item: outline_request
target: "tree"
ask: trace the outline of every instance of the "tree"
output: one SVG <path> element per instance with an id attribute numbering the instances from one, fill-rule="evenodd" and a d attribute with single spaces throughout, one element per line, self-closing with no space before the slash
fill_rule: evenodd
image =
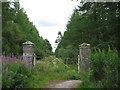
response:
<path id="1" fill-rule="evenodd" d="M 41 36 L 40 38 L 38 31 L 33 23 L 29 21 L 29 19 L 26 13 L 25 13 L 23 8 L 20 8 L 19 2 L 2 2 L 2 20 L 3 24 L 2 29 L 3 30 L 2 35 L 2 42 L 3 40 L 2 47 L 3 45 L 2 50 L 2 52 L 5 52 L 7 54 L 12 54 L 10 53 L 18 54 L 22 54 L 22 43 L 24 43 L 26 41 L 30 41 L 34 43 L 34 51 L 37 56 L 37 58 L 41 59 L 42 58 L 49 55 L 51 52 L 51 46 L 48 40 L 44 40 Z M 11 6 L 12 4 L 12 8 Z"/>
<path id="2" fill-rule="evenodd" d="M 109 46 L 113 48 L 117 48 L 118 52 L 119 51 L 118 44 L 119 37 L 118 32 L 118 24 L 119 12 L 118 3 L 116 2 L 84 2 L 77 7 L 79 8 L 75 8 L 73 14 L 72 13 L 71 17 L 66 26 L 66 32 L 65 30 L 64 35 L 61 40 L 61 41 L 58 45 L 57 49 L 56 50 L 56 55 L 59 56 L 58 54 L 59 54 L 58 52 L 60 48 L 65 48 L 70 45 L 73 46 L 70 48 L 74 48 L 75 52 L 77 52 L 76 56 L 78 53 L 78 46 L 84 42 L 92 44 L 91 45 L 91 49 L 98 48 L 105 49 Z M 72 52 L 67 52 L 70 53 Z"/>
<path id="3" fill-rule="evenodd" d="M 52 51 L 52 47 L 50 43 L 46 38 L 45 41 L 46 47 L 49 47 L 47 49 L 50 51 Z"/>
<path id="4" fill-rule="evenodd" d="M 56 45 L 55 48 L 55 50 L 60 42 L 61 42 L 62 36 L 61 32 L 59 30 L 57 38 L 55 41 Z"/>

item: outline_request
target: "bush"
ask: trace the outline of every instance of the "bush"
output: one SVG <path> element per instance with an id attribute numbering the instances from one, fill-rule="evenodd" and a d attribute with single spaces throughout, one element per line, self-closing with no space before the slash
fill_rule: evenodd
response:
<path id="1" fill-rule="evenodd" d="M 18 63 L 9 63 L 8 66 L 8 72 L 4 73 L 2 76 L 2 85 L 3 89 L 8 88 L 13 88 L 24 87 L 24 83 L 25 84 L 29 74 L 29 71 L 27 67 L 24 67 L 26 66 L 22 63 L 20 62 Z"/>
<path id="2" fill-rule="evenodd" d="M 106 58 L 106 54 L 104 50 L 102 51 L 101 52 L 99 48 L 97 53 L 97 51 L 96 51 L 91 54 L 90 63 L 90 71 L 91 75 L 90 73 L 91 77 L 91 80 L 97 81 L 101 80 L 104 76 L 105 72 L 104 69 L 106 66 L 106 64 L 105 64 L 107 60 Z"/>
<path id="3" fill-rule="evenodd" d="M 38 66 L 37 64 L 36 67 L 29 66 L 29 65 L 27 66 L 21 62 L 18 63 L 9 63 L 8 66 L 8 72 L 3 74 L 2 79 L 2 88 L 4 89 L 11 88 L 15 89 L 16 88 L 30 88 L 39 87 L 41 79 L 45 79 L 43 78 L 45 75 L 46 74 L 42 75 L 40 74 L 43 74 L 44 70 L 42 69 L 45 67 L 40 67 L 41 65 Z"/>
<path id="4" fill-rule="evenodd" d="M 105 88 L 106 87 L 110 87 L 114 88 L 118 87 L 119 84 L 117 83 L 119 82 L 118 79 L 118 67 L 120 60 L 117 53 L 112 51 L 112 50 L 109 49 L 109 50 L 106 57 L 107 60 L 105 70 L 105 79 L 103 80 Z"/>
<path id="5" fill-rule="evenodd" d="M 90 77 L 91 81 L 93 81 L 97 82 L 101 81 L 103 86 L 109 88 L 111 87 L 114 88 L 118 87 L 118 63 L 120 63 L 120 61 L 118 55 L 116 51 L 112 51 L 109 47 L 108 51 L 106 51 L 102 50 L 102 52 L 99 48 L 99 50 L 94 52 L 91 54 L 90 65 L 91 66 L 90 69 Z"/>

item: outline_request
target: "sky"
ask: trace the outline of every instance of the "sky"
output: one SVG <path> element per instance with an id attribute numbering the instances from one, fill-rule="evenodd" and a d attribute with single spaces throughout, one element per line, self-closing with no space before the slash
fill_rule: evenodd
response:
<path id="1" fill-rule="evenodd" d="M 78 1 L 76 0 L 20 0 L 20 5 L 25 11 L 28 16 L 29 20 L 33 22 L 33 23 L 36 27 L 39 33 L 39 36 L 41 36 L 45 39 L 48 39 L 51 45 L 52 45 L 52 46 L 54 52 L 55 46 L 55 41 L 58 35 L 58 33 L 60 30 L 63 35 L 66 29 L 66 25 L 73 12 L 73 11 L 78 4 L 79 6 L 79 0 Z"/>

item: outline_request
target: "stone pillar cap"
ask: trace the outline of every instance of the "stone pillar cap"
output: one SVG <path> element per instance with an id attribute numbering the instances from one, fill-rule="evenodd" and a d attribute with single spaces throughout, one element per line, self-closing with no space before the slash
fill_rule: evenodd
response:
<path id="1" fill-rule="evenodd" d="M 27 41 L 22 44 L 24 45 L 32 45 L 35 44 L 30 41 Z"/>
<path id="2" fill-rule="evenodd" d="M 82 43 L 84 44 L 79 45 L 80 47 L 83 46 L 90 46 L 90 44 L 86 43 Z"/>

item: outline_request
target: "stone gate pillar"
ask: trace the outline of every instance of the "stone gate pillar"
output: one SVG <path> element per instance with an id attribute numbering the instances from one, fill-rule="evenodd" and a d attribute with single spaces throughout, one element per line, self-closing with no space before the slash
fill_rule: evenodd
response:
<path id="1" fill-rule="evenodd" d="M 23 60 L 28 63 L 31 63 L 33 59 L 33 52 L 34 54 L 33 46 L 34 44 L 30 41 L 25 41 L 27 42 L 23 43 Z"/>
<path id="2" fill-rule="evenodd" d="M 84 43 L 80 45 L 79 46 L 79 56 L 78 60 L 79 70 L 83 72 L 87 72 L 89 68 L 89 63 L 90 49 L 90 44 Z M 79 72 L 79 71 L 78 70 L 78 72 Z"/>

